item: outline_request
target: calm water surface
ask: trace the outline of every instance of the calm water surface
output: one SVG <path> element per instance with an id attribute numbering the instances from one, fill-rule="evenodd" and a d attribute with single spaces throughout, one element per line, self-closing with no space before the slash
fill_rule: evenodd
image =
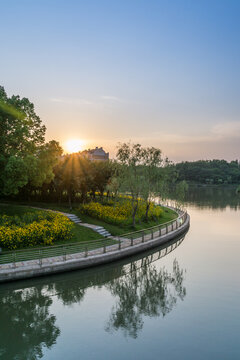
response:
<path id="1" fill-rule="evenodd" d="M 121 262 L 85 271 L 81 271 L 9 284 L 0 285 L 0 359 L 7 359 L 93 359 L 225 359 L 240 359 L 240 260 L 240 200 L 231 188 L 200 188 L 189 192 L 187 206 L 191 219 L 191 227 L 184 239 L 180 239 L 166 248 L 161 248 Z"/>

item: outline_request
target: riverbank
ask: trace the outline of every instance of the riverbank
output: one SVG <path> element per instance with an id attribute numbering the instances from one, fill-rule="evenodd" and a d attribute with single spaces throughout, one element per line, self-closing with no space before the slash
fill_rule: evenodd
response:
<path id="1" fill-rule="evenodd" d="M 34 260 L 4 264 L 0 265 L 0 282 L 3 282 L 44 275 L 95 266 L 110 262 L 148 250 L 154 247 L 165 243 L 179 236 L 188 230 L 190 219 L 188 213 L 181 213 L 176 220 L 171 221 L 158 227 L 146 229 L 146 231 L 132 233 L 126 238 L 119 237 L 116 244 L 107 246 L 104 243 L 101 248 L 91 250 L 85 249 L 85 251 L 69 254 L 65 252 L 60 256 L 44 258 L 41 255 L 38 260 Z"/>
<path id="2" fill-rule="evenodd" d="M 0 205 L 0 215 L 4 214 L 12 216 L 15 215 L 19 215 L 20 216 L 27 212 L 35 212 L 39 210 L 49 210 L 58 211 L 64 213 L 75 215 L 80 219 L 82 223 L 92 224 L 97 226 L 102 227 L 108 231 L 112 236 L 116 236 L 125 234 L 134 231 L 136 231 L 162 224 L 177 218 L 177 213 L 173 210 L 166 207 L 161 206 L 162 212 L 161 217 L 155 220 L 149 220 L 148 222 L 142 221 L 137 222 L 134 228 L 131 224 L 121 224 L 117 225 L 109 223 L 105 221 L 90 216 L 82 213 L 79 209 L 79 204 L 73 205 L 73 209 L 69 210 L 68 204 L 63 204 L 36 202 L 2 202 Z M 73 235 L 71 242 L 87 241 L 94 240 L 102 238 L 101 234 L 97 234 L 91 228 L 81 227 L 75 224 L 73 228 Z M 64 244 L 64 241 L 59 241 L 54 245 Z"/>

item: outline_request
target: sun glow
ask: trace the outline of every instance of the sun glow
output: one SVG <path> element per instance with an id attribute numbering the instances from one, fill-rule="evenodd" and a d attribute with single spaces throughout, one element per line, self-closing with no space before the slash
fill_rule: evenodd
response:
<path id="1" fill-rule="evenodd" d="M 78 152 L 84 149 L 83 148 L 83 147 L 85 143 L 83 140 L 79 139 L 72 139 L 68 140 L 65 144 L 65 148 L 68 153 L 73 153 Z"/>

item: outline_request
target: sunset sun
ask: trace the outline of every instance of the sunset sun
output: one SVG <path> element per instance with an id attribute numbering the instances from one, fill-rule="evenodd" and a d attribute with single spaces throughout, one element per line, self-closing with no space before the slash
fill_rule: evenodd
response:
<path id="1" fill-rule="evenodd" d="M 71 153 L 78 152 L 82 150 L 83 150 L 84 142 L 83 140 L 79 139 L 72 139 L 68 140 L 65 144 L 65 148 L 68 153 Z"/>

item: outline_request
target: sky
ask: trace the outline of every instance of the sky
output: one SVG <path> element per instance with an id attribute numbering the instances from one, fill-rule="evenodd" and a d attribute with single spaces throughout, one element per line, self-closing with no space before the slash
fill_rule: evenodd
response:
<path id="1" fill-rule="evenodd" d="M 47 128 L 46 140 L 56 139 L 64 148 L 70 139 L 80 139 L 83 148 L 101 146 L 114 157 L 118 143 L 129 141 L 159 148 L 173 161 L 221 158 L 229 160 L 240 159 L 240 1 L 228 0 L 114 0 L 77 0 L 43 0 L 39 1 L 25 0 L 0 0 L 0 28 L 1 34 L 0 57 L 0 83 L 10 96 L 14 94 L 29 98 L 35 105 L 36 111 Z"/>

